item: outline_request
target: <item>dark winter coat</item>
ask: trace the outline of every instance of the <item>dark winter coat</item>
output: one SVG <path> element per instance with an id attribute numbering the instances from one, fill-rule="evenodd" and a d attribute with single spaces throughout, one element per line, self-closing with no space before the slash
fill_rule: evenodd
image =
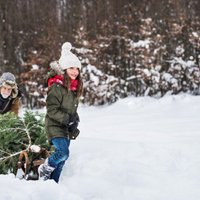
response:
<path id="1" fill-rule="evenodd" d="M 4 99 L 1 95 L 0 93 L 0 114 L 4 114 L 8 112 L 12 112 L 16 114 L 17 116 L 19 111 L 20 106 L 21 102 L 20 104 L 20 99 L 21 95 L 22 94 L 18 93 L 17 97 L 13 98 L 10 96 L 9 98 L 5 99 Z"/>
<path id="2" fill-rule="evenodd" d="M 65 137 L 69 139 L 69 134 L 70 134 L 67 127 L 69 123 L 70 115 L 71 115 L 77 112 L 78 102 L 75 91 L 67 90 L 63 85 L 54 83 L 50 87 L 48 92 L 46 101 L 47 113 L 45 119 L 45 128 L 50 142 L 52 138 L 59 137 Z"/>

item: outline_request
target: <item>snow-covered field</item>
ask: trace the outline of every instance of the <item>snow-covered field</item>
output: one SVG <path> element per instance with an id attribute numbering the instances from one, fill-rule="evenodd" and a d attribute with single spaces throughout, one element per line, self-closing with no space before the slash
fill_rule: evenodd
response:
<path id="1" fill-rule="evenodd" d="M 130 97 L 119 101 L 111 106 L 97 107 L 90 107 L 80 106 L 79 109 L 81 120 L 80 126 L 81 134 L 76 141 L 72 141 L 70 149 L 70 158 L 66 164 L 59 185 L 51 180 L 45 182 L 41 181 L 26 181 L 15 178 L 13 174 L 7 175 L 0 175 L 0 200 L 200 200 L 200 194 L 200 96 L 179 95 L 177 96 L 167 96 L 161 99 L 155 99 L 147 97 L 141 98 Z"/>

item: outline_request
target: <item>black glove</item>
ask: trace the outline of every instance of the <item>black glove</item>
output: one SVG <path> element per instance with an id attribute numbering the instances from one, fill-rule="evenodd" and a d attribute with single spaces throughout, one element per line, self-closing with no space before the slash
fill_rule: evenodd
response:
<path id="1" fill-rule="evenodd" d="M 72 140 L 76 139 L 76 138 L 79 134 L 80 133 L 79 129 L 76 128 L 74 131 L 69 133 L 69 139 L 74 139 Z"/>
<path id="2" fill-rule="evenodd" d="M 69 118 L 69 124 L 72 123 L 78 123 L 80 120 L 77 112 L 75 113 L 70 115 Z"/>
<path id="3" fill-rule="evenodd" d="M 73 132 L 77 129 L 78 125 L 78 121 L 74 122 L 72 122 L 70 123 L 68 128 L 69 132 Z"/>
<path id="4" fill-rule="evenodd" d="M 70 115 L 68 127 L 69 132 L 73 132 L 77 129 L 80 119 L 79 121 L 79 117 L 77 113 L 76 113 L 72 115 Z"/>

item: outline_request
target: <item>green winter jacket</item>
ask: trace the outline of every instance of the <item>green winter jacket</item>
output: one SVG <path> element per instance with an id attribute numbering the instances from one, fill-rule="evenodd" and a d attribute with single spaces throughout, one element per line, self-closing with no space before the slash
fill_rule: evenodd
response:
<path id="1" fill-rule="evenodd" d="M 70 114 L 73 114 L 77 112 L 78 102 L 78 100 L 74 91 L 69 91 L 63 86 L 59 84 L 53 84 L 49 89 L 47 96 L 46 103 L 47 111 L 45 119 L 45 128 L 50 142 L 52 138 L 59 137 L 65 137 L 69 139 L 69 133 L 67 129 L 67 126 L 69 122 L 69 118 Z"/>

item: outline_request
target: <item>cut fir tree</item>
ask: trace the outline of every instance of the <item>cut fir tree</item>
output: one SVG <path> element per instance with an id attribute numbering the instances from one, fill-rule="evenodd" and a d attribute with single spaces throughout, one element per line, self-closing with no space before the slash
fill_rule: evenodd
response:
<path id="1" fill-rule="evenodd" d="M 7 113 L 3 115 L 0 115 L 0 125 L 1 123 L 0 130 L 0 174 L 5 174 L 12 173 L 16 174 L 17 168 L 17 164 L 20 153 L 25 150 L 29 153 L 31 145 L 36 145 L 40 146 L 49 150 L 50 148 L 45 132 L 44 125 L 44 116 L 40 114 L 27 111 L 22 118 L 18 117 L 11 113 Z M 29 157 L 31 160 L 32 153 L 30 153 Z"/>

